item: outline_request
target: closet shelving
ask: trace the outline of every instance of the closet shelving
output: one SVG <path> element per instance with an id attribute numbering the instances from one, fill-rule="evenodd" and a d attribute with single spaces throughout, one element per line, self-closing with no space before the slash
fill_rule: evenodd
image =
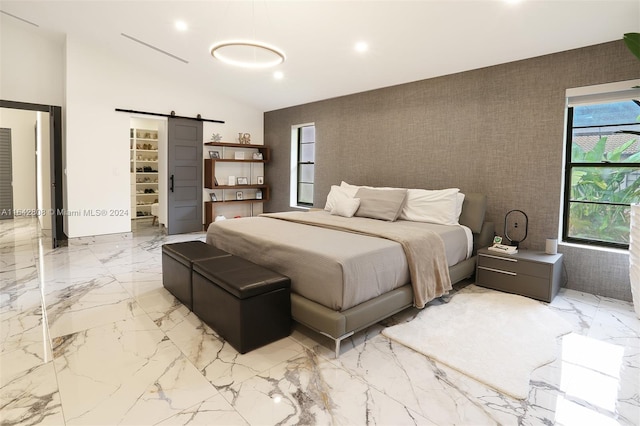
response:
<path id="1" fill-rule="evenodd" d="M 152 218 L 151 206 L 158 201 L 158 131 L 149 129 L 130 128 L 130 161 L 131 183 L 131 200 L 132 218 Z"/>

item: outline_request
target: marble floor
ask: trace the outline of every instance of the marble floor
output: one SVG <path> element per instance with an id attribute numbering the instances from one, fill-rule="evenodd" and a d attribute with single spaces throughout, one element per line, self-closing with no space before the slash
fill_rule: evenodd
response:
<path id="1" fill-rule="evenodd" d="M 134 233 L 71 239 L 67 247 L 51 250 L 49 240 L 41 235 L 33 219 L 0 220 L 0 335 L 2 350 L 0 357 L 0 417 L 2 425 L 189 425 L 273 425 L 277 424 L 332 425 L 454 425 L 640 425 L 640 324 L 629 303 L 564 289 L 549 306 L 573 325 L 573 332 L 561 338 L 558 360 L 534 371 L 527 400 L 514 400 L 380 335 L 381 328 L 416 315 L 411 309 L 344 341 L 340 358 L 334 359 L 331 344 L 306 329 L 297 326 L 291 336 L 244 355 L 239 354 L 161 287 L 161 244 L 203 238 L 204 234 L 166 236 L 155 227 L 142 226 Z"/>

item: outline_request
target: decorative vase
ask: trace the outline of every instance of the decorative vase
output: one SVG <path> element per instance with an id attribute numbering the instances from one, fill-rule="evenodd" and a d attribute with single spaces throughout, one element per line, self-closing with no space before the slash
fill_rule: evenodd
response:
<path id="1" fill-rule="evenodd" d="M 635 312 L 637 317 L 640 318 L 640 204 L 632 204 L 630 213 L 631 219 L 629 252 L 630 274 L 630 281 L 632 296 Z"/>

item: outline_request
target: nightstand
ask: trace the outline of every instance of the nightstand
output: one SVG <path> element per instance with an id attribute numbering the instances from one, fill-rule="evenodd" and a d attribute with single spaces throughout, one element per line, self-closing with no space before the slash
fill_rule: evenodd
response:
<path id="1" fill-rule="evenodd" d="M 521 250 L 517 253 L 512 255 L 496 252 L 483 248 L 478 251 L 476 278 L 477 285 L 533 298 L 547 302 L 551 302 L 559 290 L 560 286 L 563 255 L 559 254 L 551 255 L 540 252 Z"/>

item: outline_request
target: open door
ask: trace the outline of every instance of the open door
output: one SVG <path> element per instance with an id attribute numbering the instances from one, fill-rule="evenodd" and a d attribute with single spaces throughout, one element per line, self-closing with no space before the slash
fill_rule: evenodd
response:
<path id="1" fill-rule="evenodd" d="M 168 148 L 167 152 L 168 184 L 167 200 L 168 208 L 167 233 L 170 235 L 202 231 L 203 227 L 202 212 L 203 208 L 202 199 L 202 177 L 203 127 L 202 122 L 190 119 L 168 118 Z"/>

